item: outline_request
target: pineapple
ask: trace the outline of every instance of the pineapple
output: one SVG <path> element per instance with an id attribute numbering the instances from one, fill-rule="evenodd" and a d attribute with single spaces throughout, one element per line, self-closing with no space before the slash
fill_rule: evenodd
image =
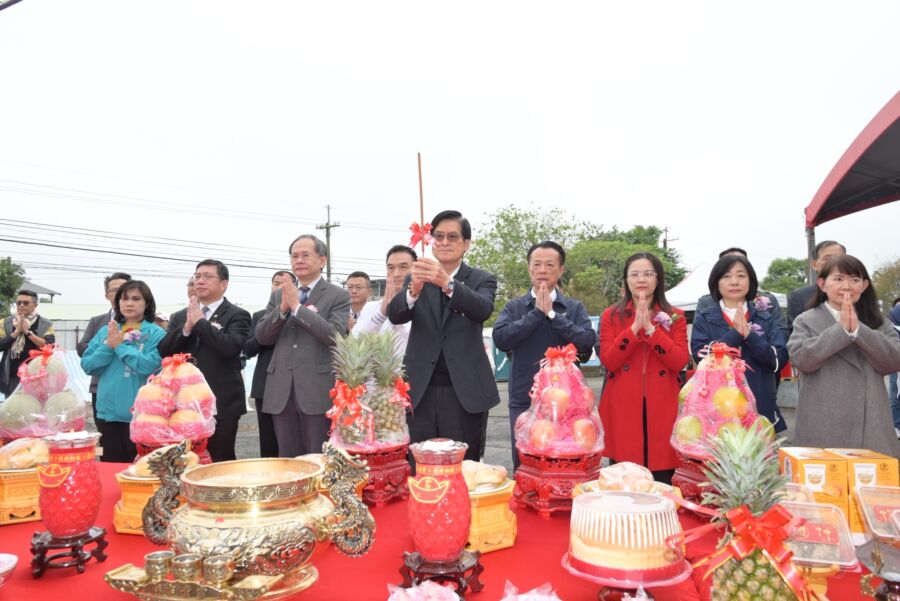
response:
<path id="1" fill-rule="evenodd" d="M 370 374 L 373 348 L 369 337 L 348 335 L 343 337 L 338 336 L 332 349 L 332 365 L 337 379 L 346 383 L 351 389 L 365 383 Z M 340 446 L 357 445 L 364 442 L 366 434 L 365 414 L 353 423 L 346 426 L 340 419 L 334 433 L 339 439 Z"/>
<path id="2" fill-rule="evenodd" d="M 746 504 L 754 517 L 759 517 L 780 501 L 787 478 L 778 471 L 777 449 L 782 440 L 773 441 L 765 427 L 755 424 L 749 428 L 723 431 L 721 437 L 711 437 L 709 450 L 712 456 L 704 471 L 714 492 L 703 492 L 703 504 L 718 506 L 722 513 Z M 758 548 L 740 562 L 732 558 L 714 571 L 711 593 L 712 601 L 796 600 L 796 595 Z M 728 543 L 731 537 L 730 531 L 720 542 L 720 546 Z"/>
<path id="3" fill-rule="evenodd" d="M 378 442 L 391 442 L 402 443 L 409 439 L 404 407 L 391 401 L 394 391 L 395 380 L 402 375 L 402 358 L 397 351 L 394 334 L 390 332 L 375 334 L 363 334 L 371 338 L 372 352 L 371 366 L 374 383 L 366 397 L 366 403 L 374 412 L 374 428 Z"/>

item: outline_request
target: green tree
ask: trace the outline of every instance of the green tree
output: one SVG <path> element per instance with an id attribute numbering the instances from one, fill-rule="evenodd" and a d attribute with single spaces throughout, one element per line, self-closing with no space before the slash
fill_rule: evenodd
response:
<path id="1" fill-rule="evenodd" d="M 900 296 L 900 259 L 896 259 L 879 266 L 872 275 L 872 284 L 875 288 L 876 293 L 878 297 L 883 303 L 883 310 L 888 313 L 892 306 L 892 301 Z"/>
<path id="2" fill-rule="evenodd" d="M 525 254 L 534 243 L 546 240 L 555 241 L 567 249 L 580 240 L 600 235 L 602 227 L 588 222 L 580 221 L 569 215 L 557 211 L 519 208 L 509 204 L 488 215 L 485 225 L 477 230 L 466 260 L 470 264 L 494 274 L 498 280 L 495 316 L 509 300 L 524 293 L 530 286 Z"/>
<path id="3" fill-rule="evenodd" d="M 765 291 L 786 293 L 806 285 L 806 276 L 808 267 L 807 260 L 790 257 L 774 259 L 770 264 L 766 275 L 760 283 L 760 287 Z"/>
<path id="4" fill-rule="evenodd" d="M 0 259 L 0 318 L 4 318 L 10 315 L 10 308 L 15 298 L 16 294 L 21 287 L 24 280 L 23 276 L 25 272 L 22 266 L 12 262 L 11 256 L 4 259 Z"/>

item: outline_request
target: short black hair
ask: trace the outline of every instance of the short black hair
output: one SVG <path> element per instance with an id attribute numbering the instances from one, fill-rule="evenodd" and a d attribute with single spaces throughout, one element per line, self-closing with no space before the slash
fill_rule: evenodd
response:
<path id="1" fill-rule="evenodd" d="M 156 315 L 156 304 L 152 293 L 149 287 L 144 281 L 138 280 L 129 280 L 118 289 L 114 301 L 114 306 L 115 320 L 119 323 L 125 323 L 125 318 L 122 314 L 120 308 L 120 300 L 124 293 L 134 289 L 138 290 L 142 296 L 145 302 L 144 320 L 153 323 Z"/>
<path id="2" fill-rule="evenodd" d="M 743 249 L 739 247 L 731 247 L 724 250 L 719 253 L 719 257 L 720 259 L 725 256 L 732 253 L 738 253 L 744 256 L 744 257 L 748 257 L 748 253 Z"/>
<path id="3" fill-rule="evenodd" d="M 814 259 L 818 259 L 823 249 L 829 246 L 835 245 L 840 246 L 844 254 L 848 252 L 845 246 L 837 241 L 831 240 L 826 240 L 817 244 L 814 248 Z"/>
<path id="4" fill-rule="evenodd" d="M 271 279 L 272 283 L 278 277 L 284 274 L 288 274 L 295 283 L 297 280 L 296 276 L 289 270 L 277 270 L 273 275 Z"/>
<path id="5" fill-rule="evenodd" d="M 308 239 L 313 241 L 314 243 L 316 253 L 320 256 L 328 256 L 328 247 L 322 240 L 315 236 L 310 234 L 303 234 L 294 239 L 289 246 L 288 253 L 290 254 L 295 243 L 303 239 Z"/>
<path id="6" fill-rule="evenodd" d="M 469 222 L 460 212 L 453 210 L 446 210 L 437 214 L 431 221 L 432 231 L 436 229 L 440 223 L 446 220 L 452 220 L 456 221 L 460 224 L 462 236 L 464 240 L 471 240 L 471 226 Z"/>
<path id="7" fill-rule="evenodd" d="M 900 297 L 898 297 L 893 300 L 891 305 L 892 307 L 898 305 L 896 304 L 900 303 Z"/>
<path id="8" fill-rule="evenodd" d="M 227 281 L 229 280 L 229 271 L 226 265 L 222 262 L 218 260 L 211 259 L 207 259 L 200 262 L 196 265 L 195 269 L 204 266 L 212 266 L 216 268 L 217 276 L 221 279 Z"/>
<path id="9" fill-rule="evenodd" d="M 717 301 L 721 300 L 722 296 L 719 290 L 719 280 L 730 271 L 736 263 L 741 263 L 747 271 L 750 281 L 750 285 L 745 300 L 750 301 L 757 296 L 758 288 L 758 279 L 755 271 L 747 257 L 739 255 L 725 255 L 716 262 L 711 271 L 708 282 L 708 286 L 711 296 Z"/>
<path id="10" fill-rule="evenodd" d="M 530 257 L 535 250 L 539 248 L 555 250 L 559 254 L 560 260 L 560 265 L 565 265 L 566 254 L 563 248 L 558 243 L 551 241 L 543 241 L 538 243 L 533 244 L 528 251 L 525 259 L 530 263 Z"/>
<path id="11" fill-rule="evenodd" d="M 402 252 L 409 254 L 412 257 L 413 261 L 416 261 L 418 257 L 414 249 L 413 249 L 408 246 L 400 244 L 398 244 L 391 247 L 387 252 L 385 259 L 386 264 L 391 255 L 395 253 Z"/>
<path id="12" fill-rule="evenodd" d="M 370 276 L 366 273 L 362 271 L 353 271 L 347 277 L 347 281 L 351 278 L 362 278 L 366 280 L 369 285 L 371 285 L 371 280 Z"/>
<path id="13" fill-rule="evenodd" d="M 23 288 L 19 290 L 15 296 L 26 295 L 33 298 L 38 303 L 38 296 L 36 292 L 32 290 Z"/>
<path id="14" fill-rule="evenodd" d="M 129 281 L 132 279 L 131 275 L 123 272 L 114 272 L 104 278 L 104 292 L 108 292 L 108 285 L 110 281 L 118 279 Z"/>

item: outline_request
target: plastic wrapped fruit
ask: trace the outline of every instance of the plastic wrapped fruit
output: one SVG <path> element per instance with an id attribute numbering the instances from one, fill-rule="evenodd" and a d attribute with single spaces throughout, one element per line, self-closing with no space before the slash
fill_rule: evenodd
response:
<path id="1" fill-rule="evenodd" d="M 548 349 L 535 377 L 531 393 L 531 407 L 518 418 L 515 428 L 516 448 L 522 452 L 550 456 L 578 455 L 600 452 L 603 448 L 603 430 L 597 410 L 595 395 L 587 385 L 576 363 L 576 348 L 571 344 L 565 347 Z"/>
<path id="2" fill-rule="evenodd" d="M 39 351 L 30 351 L 31 358 L 19 366 L 18 373 L 23 391 L 43 402 L 51 395 L 64 389 L 68 380 L 68 376 L 65 365 L 65 353 L 59 346 L 47 344 Z"/>
<path id="3" fill-rule="evenodd" d="M 85 404 L 79 400 L 75 393 L 67 388 L 51 395 L 44 404 L 43 412 L 46 417 L 48 427 L 55 431 L 80 431 L 84 429 L 85 412 Z"/>
<path id="4" fill-rule="evenodd" d="M 174 395 L 170 387 L 151 381 L 140 388 L 136 397 L 134 407 L 134 413 L 147 413 L 165 417 L 171 414 L 175 409 L 175 400 Z"/>
<path id="5" fill-rule="evenodd" d="M 42 421 L 42 404 L 33 396 L 20 391 L 14 393 L 0 405 L 0 438 L 17 438 L 25 436 L 24 432 L 29 430 Z"/>
<path id="6" fill-rule="evenodd" d="M 710 437 L 720 436 L 727 430 L 736 430 L 757 427 L 765 428 L 768 421 L 755 426 L 758 418 L 754 396 L 746 382 L 744 374 L 746 367 L 740 356 L 740 351 L 719 343 L 714 343 L 709 347 L 709 351 L 699 364 L 692 378 L 685 385 L 679 394 L 679 413 L 673 429 L 671 443 L 678 452 L 688 457 L 700 460 L 708 458 L 707 446 Z"/>

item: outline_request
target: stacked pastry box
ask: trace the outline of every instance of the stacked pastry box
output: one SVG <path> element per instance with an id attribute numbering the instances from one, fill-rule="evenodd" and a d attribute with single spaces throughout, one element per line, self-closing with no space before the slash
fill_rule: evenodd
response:
<path id="1" fill-rule="evenodd" d="M 816 502 L 833 505 L 841 509 L 847 518 L 855 543 L 860 544 L 864 542 L 866 529 L 857 496 L 860 486 L 900 487 L 900 470 L 897 459 L 865 449 L 843 449 L 831 448 L 825 449 L 801 447 L 785 447 L 779 450 L 780 469 L 790 477 L 792 482 L 807 486 L 813 493 Z"/>

